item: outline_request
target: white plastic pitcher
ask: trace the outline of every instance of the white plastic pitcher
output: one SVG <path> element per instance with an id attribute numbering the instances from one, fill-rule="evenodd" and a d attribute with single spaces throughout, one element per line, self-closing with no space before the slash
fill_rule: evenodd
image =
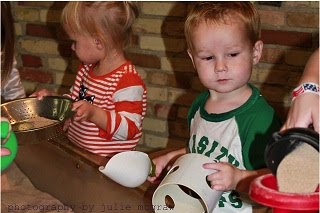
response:
<path id="1" fill-rule="evenodd" d="M 149 175 L 152 175 L 154 171 L 154 165 L 147 154 L 142 152 L 136 151 L 125 151 L 115 155 L 109 160 L 105 166 L 100 166 L 98 170 L 114 181 L 118 183 L 123 186 L 132 188 L 137 187 L 144 183 Z"/>

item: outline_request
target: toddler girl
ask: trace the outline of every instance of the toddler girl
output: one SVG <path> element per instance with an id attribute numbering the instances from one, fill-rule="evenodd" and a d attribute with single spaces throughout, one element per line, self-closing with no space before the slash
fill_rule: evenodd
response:
<path id="1" fill-rule="evenodd" d="M 73 105 L 73 110 L 76 112 L 72 119 L 68 120 L 65 124 L 64 128 L 67 132 L 68 138 L 74 143 L 93 153 L 103 156 L 111 156 L 119 152 L 134 149 L 142 135 L 142 123 L 146 109 L 146 88 L 144 83 L 135 69 L 134 65 L 129 61 L 125 57 L 123 49 L 129 44 L 132 32 L 132 26 L 138 14 L 138 9 L 136 4 L 132 2 L 69 2 L 64 9 L 61 18 L 62 25 L 69 36 L 73 41 L 72 48 L 82 63 L 78 69 L 75 81 L 68 96 L 77 101 Z M 53 94 L 46 90 L 41 90 L 33 94 L 40 98 L 45 95 Z"/>

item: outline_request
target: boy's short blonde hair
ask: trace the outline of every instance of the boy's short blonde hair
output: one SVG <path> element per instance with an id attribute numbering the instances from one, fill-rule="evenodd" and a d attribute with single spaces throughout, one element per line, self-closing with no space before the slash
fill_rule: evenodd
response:
<path id="1" fill-rule="evenodd" d="M 230 23 L 230 21 L 238 21 L 243 23 L 246 28 L 249 39 L 253 46 L 260 38 L 260 18 L 259 14 L 252 3 L 248 2 L 202 2 L 196 4 L 188 15 L 187 19 L 185 23 L 185 35 L 189 50 L 193 50 L 192 37 L 192 33 L 197 26 L 202 22 L 211 23 L 216 23 L 221 24 Z"/>
<path id="2" fill-rule="evenodd" d="M 70 1 L 63 10 L 61 17 L 61 22 L 64 29 L 68 32 L 79 35 L 83 35 L 97 37 L 103 41 L 105 45 L 110 46 L 110 42 L 108 42 L 111 38 L 113 48 L 124 48 L 130 44 L 132 33 L 132 26 L 138 15 L 138 8 L 136 3 L 119 1 L 114 2 L 110 1 L 95 2 L 75 1 L 77 2 Z"/>

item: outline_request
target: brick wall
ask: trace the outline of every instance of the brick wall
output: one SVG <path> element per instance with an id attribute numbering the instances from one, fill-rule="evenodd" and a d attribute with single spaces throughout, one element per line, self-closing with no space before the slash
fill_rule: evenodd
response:
<path id="1" fill-rule="evenodd" d="M 134 46 L 127 51 L 128 57 L 133 61 L 146 83 L 148 91 L 148 106 L 147 115 L 144 122 L 144 136 L 140 143 L 141 148 L 154 149 L 184 143 L 188 137 L 188 132 L 186 118 L 187 110 L 195 96 L 203 89 L 186 53 L 186 44 L 183 33 L 183 26 L 186 15 L 191 6 L 189 2 L 148 2 L 140 2 L 140 16 L 134 28 L 135 32 L 135 39 Z M 290 103 L 290 93 L 299 80 L 305 64 L 312 51 L 319 46 L 319 1 L 291 1 L 289 2 L 255 2 L 262 18 L 262 39 L 265 44 L 262 58 L 260 62 L 254 69 L 251 82 L 258 87 L 284 120 Z M 12 2 L 17 39 L 16 50 L 19 70 L 25 87 L 28 94 L 39 88 L 46 88 L 54 90 L 61 94 L 68 91 L 73 82 L 78 62 L 70 48 L 71 43 L 63 32 L 59 23 L 60 13 L 66 2 L 36 2 L 24 1 L 22 2 Z"/>

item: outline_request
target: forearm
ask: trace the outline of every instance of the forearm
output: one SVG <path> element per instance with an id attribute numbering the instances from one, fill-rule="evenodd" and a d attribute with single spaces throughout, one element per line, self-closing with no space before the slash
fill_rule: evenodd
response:
<path id="1" fill-rule="evenodd" d="M 168 159 L 170 160 L 168 161 L 174 160 L 172 159 L 176 159 L 182 155 L 186 154 L 186 149 L 185 147 L 174 151 L 172 151 L 166 154 Z"/>
<path id="2" fill-rule="evenodd" d="M 256 178 L 260 176 L 265 174 L 270 173 L 270 170 L 266 168 L 265 169 L 253 170 L 254 171 L 245 170 L 241 170 L 242 174 L 242 178 L 241 179 L 238 183 L 236 187 L 236 191 L 243 193 L 248 193 L 249 191 L 251 182 Z"/>
<path id="3" fill-rule="evenodd" d="M 94 106 L 93 112 L 91 118 L 90 116 L 90 121 L 94 123 L 101 129 L 105 131 L 106 131 L 107 123 L 108 123 L 108 119 L 105 111 L 102 109 L 98 107 Z"/>
<path id="4" fill-rule="evenodd" d="M 301 78 L 299 82 L 299 85 L 306 82 L 312 82 L 318 84 L 319 84 L 319 49 L 317 49 L 310 57 L 306 65 L 303 73 Z"/>

